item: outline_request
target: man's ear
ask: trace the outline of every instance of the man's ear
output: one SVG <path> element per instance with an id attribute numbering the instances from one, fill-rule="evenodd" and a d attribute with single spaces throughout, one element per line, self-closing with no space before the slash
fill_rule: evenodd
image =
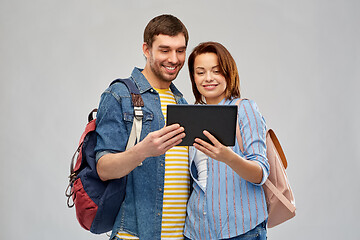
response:
<path id="1" fill-rule="evenodd" d="M 144 42 L 142 48 L 143 48 L 143 52 L 144 56 L 148 59 L 148 58 L 150 54 L 149 51 L 150 53 L 150 48 L 149 48 L 147 43 Z"/>

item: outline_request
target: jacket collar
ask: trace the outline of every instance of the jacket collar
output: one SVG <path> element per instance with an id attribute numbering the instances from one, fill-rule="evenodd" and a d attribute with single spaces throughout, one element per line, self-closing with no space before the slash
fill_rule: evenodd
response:
<path id="1" fill-rule="evenodd" d="M 153 88 L 145 77 L 142 73 L 143 69 L 142 69 L 135 67 L 132 72 L 131 77 L 132 77 L 140 92 L 140 94 L 144 93 L 144 92 L 148 91 Z M 183 97 L 183 94 L 177 89 L 173 83 L 170 84 L 170 89 L 173 93 L 175 95 L 179 97 Z"/>

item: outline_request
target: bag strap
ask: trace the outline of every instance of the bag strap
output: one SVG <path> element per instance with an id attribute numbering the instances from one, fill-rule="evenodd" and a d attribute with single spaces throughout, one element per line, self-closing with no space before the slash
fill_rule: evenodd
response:
<path id="1" fill-rule="evenodd" d="M 284 167 L 286 170 L 287 166 L 288 166 L 286 157 L 280 143 L 275 133 L 272 129 L 269 129 L 267 132 L 269 135 L 282 161 Z"/>
<path id="2" fill-rule="evenodd" d="M 136 140 L 140 140 L 141 131 L 142 127 L 142 121 L 143 115 L 142 108 L 144 105 L 144 103 L 139 90 L 133 81 L 128 78 L 129 79 L 116 79 L 112 82 L 111 82 L 110 86 L 114 84 L 115 83 L 120 82 L 124 83 L 127 87 L 131 95 L 132 99 L 132 103 L 134 107 L 134 119 L 127 145 L 125 150 L 127 150 L 131 147 L 135 145 L 136 141 Z"/>
<path id="3" fill-rule="evenodd" d="M 240 130 L 238 119 L 237 120 L 236 123 L 236 136 L 241 152 L 244 153 L 244 149 L 242 140 Z M 243 99 L 240 99 L 234 104 L 238 106 L 239 109 L 240 104 Z M 237 113 L 237 119 L 238 118 L 238 114 Z"/>
<path id="4" fill-rule="evenodd" d="M 273 183 L 268 179 L 267 179 L 264 184 L 267 188 L 268 187 L 271 192 L 287 207 L 292 213 L 295 212 L 296 208 L 292 202 L 291 204 L 291 201 L 285 197 L 283 193 L 277 189 Z"/>
<path id="5" fill-rule="evenodd" d="M 115 79 L 115 80 L 111 82 L 110 86 L 118 82 L 120 82 L 124 83 L 127 87 L 132 97 L 132 102 L 135 108 L 136 107 L 142 107 L 144 106 L 144 102 L 143 101 L 139 90 L 133 81 L 129 78 L 127 79 Z"/>

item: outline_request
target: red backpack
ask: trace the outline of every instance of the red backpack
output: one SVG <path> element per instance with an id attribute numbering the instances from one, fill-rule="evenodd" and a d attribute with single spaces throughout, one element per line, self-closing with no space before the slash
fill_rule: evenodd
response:
<path id="1" fill-rule="evenodd" d="M 80 139 L 78 147 L 71 160 L 70 169 L 69 184 L 65 192 L 67 199 L 67 204 L 69 208 L 75 207 L 77 220 L 83 228 L 93 233 L 99 234 L 107 232 L 112 229 L 121 205 L 125 197 L 127 177 L 106 181 L 102 181 L 99 177 L 96 168 L 95 149 L 97 135 L 95 131 L 96 127 L 96 120 L 93 116 L 97 109 L 90 112 L 85 130 Z M 113 81 L 110 85 L 119 82 L 125 83 L 132 97 L 132 101 L 134 108 L 134 118 L 133 127 L 127 145 L 128 148 L 134 145 L 137 138 L 139 141 L 142 124 L 142 108 L 144 105 L 138 89 L 133 81 L 129 79 L 118 79 Z M 73 164 L 76 159 L 76 165 Z"/>

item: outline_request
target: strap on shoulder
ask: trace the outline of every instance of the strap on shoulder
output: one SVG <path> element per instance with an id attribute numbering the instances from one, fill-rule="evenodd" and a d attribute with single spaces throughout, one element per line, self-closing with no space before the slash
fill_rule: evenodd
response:
<path id="1" fill-rule="evenodd" d="M 110 86 L 114 84 L 115 83 L 120 82 L 124 83 L 127 87 L 131 95 L 132 99 L 132 103 L 134 107 L 134 116 L 135 116 L 130 134 L 129 138 L 127 143 L 126 150 L 135 145 L 136 141 L 136 139 L 139 143 L 142 127 L 142 122 L 143 114 L 142 107 L 144 107 L 144 103 L 139 90 L 133 81 L 128 78 L 129 79 L 115 79 L 115 80 L 111 82 Z M 139 166 L 143 165 L 142 164 L 141 162 Z"/>
<path id="2" fill-rule="evenodd" d="M 241 135 L 239 124 L 239 120 L 237 118 L 236 125 L 236 136 L 241 152 L 244 153 L 244 149 Z M 238 106 L 239 109 L 240 104 L 243 99 L 240 99 L 234 104 Z"/>
<path id="3" fill-rule="evenodd" d="M 111 82 L 110 86 L 118 82 L 120 82 L 124 83 L 127 87 L 132 97 L 132 102 L 135 108 L 136 107 L 143 107 L 144 105 L 144 103 L 139 90 L 133 81 L 128 78 L 129 79 L 115 79 L 115 80 Z"/>
<path id="4" fill-rule="evenodd" d="M 279 155 L 285 169 L 288 167 L 286 166 L 288 166 L 286 157 L 280 143 L 274 131 L 275 130 L 270 129 L 267 131 L 267 135 L 269 135 Z"/>

